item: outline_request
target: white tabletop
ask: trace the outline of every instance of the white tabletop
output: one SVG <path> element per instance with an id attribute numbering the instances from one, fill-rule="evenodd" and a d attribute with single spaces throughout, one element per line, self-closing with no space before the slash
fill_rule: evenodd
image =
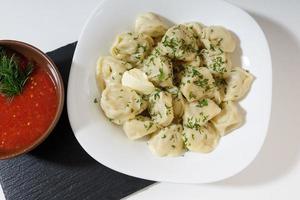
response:
<path id="1" fill-rule="evenodd" d="M 300 123 L 300 108 L 298 104 L 300 97 L 300 80 L 298 79 L 300 72 L 300 1 L 294 0 L 285 1 L 275 0 L 229 0 L 233 3 L 248 11 L 258 22 L 266 34 L 271 50 L 273 66 L 273 94 L 272 113 L 269 131 L 265 144 L 257 158 L 246 170 L 231 178 L 218 183 L 199 185 L 189 185 L 162 183 L 158 183 L 126 198 L 130 200 L 144 200 L 160 199 L 164 196 L 174 200 L 181 199 L 203 199 L 207 200 L 222 199 L 273 199 L 300 199 L 300 132 L 298 127 Z M 71 0 L 42 1 L 34 0 L 21 1 L 16 0 L 0 0 L 1 9 L 0 16 L 0 39 L 18 39 L 33 44 L 46 52 L 76 40 L 84 23 L 92 9 L 98 4 L 98 0 L 75 1 Z M 4 199 L 3 194 L 0 194 L 0 199 Z"/>

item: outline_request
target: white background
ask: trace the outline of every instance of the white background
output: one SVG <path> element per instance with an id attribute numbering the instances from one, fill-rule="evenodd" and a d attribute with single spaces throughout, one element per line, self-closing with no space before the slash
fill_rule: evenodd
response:
<path id="1" fill-rule="evenodd" d="M 181 199 L 203 199 L 207 200 L 234 199 L 252 200 L 257 199 L 300 199 L 300 133 L 299 129 L 300 121 L 300 108 L 299 104 L 300 100 L 300 52 L 300 1 L 294 0 L 283 1 L 261 0 L 230 0 L 228 1 L 244 9 L 252 15 L 262 28 L 266 35 L 271 49 L 273 68 L 273 99 L 271 120 L 268 135 L 264 146 L 257 158 L 248 168 L 239 174 L 222 182 L 202 185 L 186 185 L 159 183 L 129 197 L 130 200 L 148 200 L 165 198 L 174 200 Z M 45 51 L 51 50 L 77 40 L 82 27 L 90 12 L 95 8 L 99 1 L 95 0 L 76 1 L 72 0 L 41 1 L 37 0 L 0 0 L 1 9 L 0 14 L 0 39 L 16 39 L 30 43 Z M 5 198 L 0 190 L 0 200 Z"/>

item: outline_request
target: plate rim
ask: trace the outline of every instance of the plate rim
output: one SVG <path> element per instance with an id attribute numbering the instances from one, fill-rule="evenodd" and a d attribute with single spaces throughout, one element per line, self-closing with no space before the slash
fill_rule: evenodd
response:
<path id="1" fill-rule="evenodd" d="M 118 169 L 115 167 L 110 166 L 106 163 L 99 161 L 92 155 L 88 151 L 77 136 L 74 130 L 74 125 L 72 121 L 70 113 L 71 108 L 71 98 L 67 98 L 70 96 L 70 83 L 72 72 L 74 64 L 74 60 L 77 56 L 79 47 L 85 31 L 89 24 L 103 4 L 110 0 L 101 0 L 98 4 L 89 15 L 84 24 L 79 35 L 77 44 L 74 52 L 68 80 L 66 103 L 67 105 L 67 111 L 70 124 L 71 128 L 76 139 L 85 152 L 90 156 L 97 162 L 109 168 L 110 169 L 123 174 L 134 177 L 147 180 L 160 182 L 179 183 L 189 184 L 206 183 L 211 183 L 218 182 L 230 178 L 239 174 L 249 167 L 257 157 L 261 151 L 263 146 L 266 141 L 267 136 L 269 133 L 271 114 L 272 103 L 273 91 L 273 74 L 271 52 L 268 40 L 263 30 L 256 20 L 246 11 L 236 5 L 223 0 L 212 0 L 216 2 L 220 2 L 240 11 L 242 13 L 257 26 L 257 30 L 261 32 L 263 37 L 262 39 L 265 43 L 267 48 L 266 55 L 266 59 L 269 64 L 268 69 L 270 73 L 268 85 L 270 86 L 268 95 L 269 99 L 268 108 L 266 109 L 267 115 L 267 122 L 265 125 L 265 129 L 263 137 L 261 141 L 262 141 L 254 157 L 245 164 L 240 170 L 225 177 L 221 177 L 217 179 L 215 177 L 213 181 L 201 181 L 197 180 L 193 181 L 178 181 L 175 177 L 175 180 L 164 180 L 157 178 L 150 178 L 146 175 L 141 176 L 130 172 Z"/>

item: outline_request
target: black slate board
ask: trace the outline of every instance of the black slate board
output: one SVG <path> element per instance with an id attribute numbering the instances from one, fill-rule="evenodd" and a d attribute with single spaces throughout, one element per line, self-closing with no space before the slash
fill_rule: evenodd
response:
<path id="1" fill-rule="evenodd" d="M 125 175 L 109 169 L 93 160 L 81 147 L 78 143 L 73 134 L 70 126 L 65 105 L 61 118 L 53 132 L 44 143 L 30 153 L 8 160 L 0 161 L 0 179 L 3 190 L 7 200 L 15 200 L 19 199 L 30 200 L 34 200 L 38 199 L 45 200 L 49 199 L 53 200 L 84 199 L 120 199 L 153 183 L 153 182 L 135 178 Z M 54 61 L 58 67 L 62 75 L 66 89 L 73 55 L 76 43 L 73 43 L 48 53 L 48 54 Z"/>

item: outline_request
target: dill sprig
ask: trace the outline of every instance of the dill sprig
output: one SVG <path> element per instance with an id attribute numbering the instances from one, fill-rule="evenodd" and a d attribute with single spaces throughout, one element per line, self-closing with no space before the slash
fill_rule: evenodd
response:
<path id="1" fill-rule="evenodd" d="M 19 66 L 18 62 L 18 58 L 13 54 L 9 57 L 4 49 L 5 48 L 0 47 L 0 94 L 1 94 L 9 98 L 12 98 L 13 96 L 20 95 L 22 92 L 24 87 L 34 68 L 32 63 L 28 63 L 27 66 L 23 69 Z"/>

